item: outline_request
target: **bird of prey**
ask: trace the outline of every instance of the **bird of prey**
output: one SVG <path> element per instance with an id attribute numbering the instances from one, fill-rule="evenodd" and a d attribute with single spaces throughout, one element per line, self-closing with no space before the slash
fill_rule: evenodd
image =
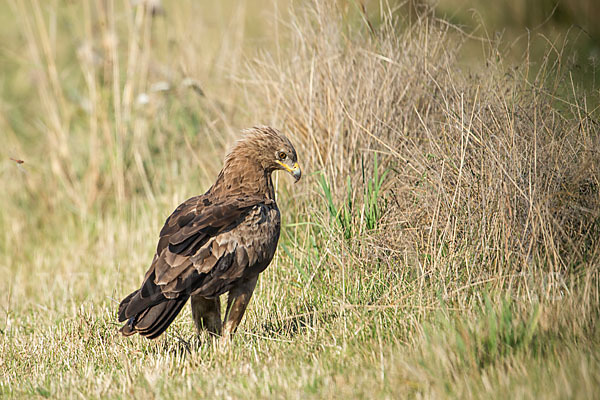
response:
<path id="1" fill-rule="evenodd" d="M 271 176 L 275 170 L 286 170 L 298 181 L 301 175 L 296 152 L 290 141 L 277 130 L 267 126 L 259 126 L 244 131 L 245 135 L 239 140 L 225 159 L 224 166 L 216 181 L 205 194 L 190 198 L 177 207 L 167 219 L 162 229 L 154 258 L 140 288 L 123 299 L 118 308 L 118 322 L 126 322 L 120 330 L 125 337 L 137 333 L 151 339 L 158 337 L 171 323 L 190 297 L 194 322 L 199 332 L 205 329 L 214 334 L 229 337 L 234 333 L 243 316 L 257 282 L 258 276 L 269 264 L 274 256 L 280 232 L 280 213 L 275 200 L 275 193 Z M 222 323 L 219 296 L 228 292 L 228 301 L 224 320 Z"/>

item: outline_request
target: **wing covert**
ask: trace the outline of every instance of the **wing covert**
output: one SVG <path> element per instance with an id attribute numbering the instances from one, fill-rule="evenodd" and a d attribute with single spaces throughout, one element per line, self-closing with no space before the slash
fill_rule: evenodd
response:
<path id="1" fill-rule="evenodd" d="M 264 198 L 236 198 L 216 202 L 204 196 L 196 196 L 183 203 L 169 216 L 162 229 L 155 259 L 152 265 L 154 282 L 168 298 L 178 293 L 191 290 L 203 276 L 213 271 L 226 279 L 236 276 L 248 265 L 249 260 L 246 248 L 241 248 L 231 233 L 258 204 L 264 202 Z M 227 273 L 232 265 L 236 265 L 235 272 Z"/>

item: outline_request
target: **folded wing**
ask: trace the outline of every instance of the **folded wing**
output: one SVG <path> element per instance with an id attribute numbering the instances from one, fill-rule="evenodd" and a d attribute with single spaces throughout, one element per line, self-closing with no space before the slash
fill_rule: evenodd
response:
<path id="1" fill-rule="evenodd" d="M 120 304 L 118 314 L 120 322 L 128 321 L 120 331 L 125 335 L 139 333 L 150 338 L 157 337 L 168 327 L 191 295 L 199 293 L 207 297 L 217 296 L 227 291 L 249 270 L 271 259 L 278 238 L 271 247 L 272 238 L 266 237 L 275 233 L 273 222 L 277 223 L 276 235 L 279 235 L 279 215 L 275 205 L 265 204 L 264 198 L 242 197 L 218 201 L 212 200 L 205 195 L 191 198 L 178 207 L 167 220 L 160 233 L 160 237 L 155 256 L 140 288 L 125 298 Z"/>

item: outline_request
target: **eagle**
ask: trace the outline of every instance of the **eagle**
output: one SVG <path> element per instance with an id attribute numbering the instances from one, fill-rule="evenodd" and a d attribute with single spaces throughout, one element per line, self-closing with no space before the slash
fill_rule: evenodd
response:
<path id="1" fill-rule="evenodd" d="M 205 194 L 190 198 L 177 207 L 167 219 L 160 233 L 155 255 L 140 287 L 122 300 L 118 309 L 118 320 L 125 323 L 119 331 L 126 337 L 137 333 L 150 339 L 156 338 L 166 330 L 190 297 L 193 317 L 198 332 L 205 330 L 215 335 L 230 337 L 234 334 L 243 316 L 255 288 L 259 274 L 266 269 L 273 258 L 280 234 L 281 221 L 271 174 L 278 169 L 290 172 L 296 182 L 302 177 L 295 149 L 291 142 L 276 129 L 265 126 L 257 126 L 247 130 L 225 158 L 224 165 L 215 182 Z M 229 292 L 224 320 L 221 320 L 220 296 Z"/>

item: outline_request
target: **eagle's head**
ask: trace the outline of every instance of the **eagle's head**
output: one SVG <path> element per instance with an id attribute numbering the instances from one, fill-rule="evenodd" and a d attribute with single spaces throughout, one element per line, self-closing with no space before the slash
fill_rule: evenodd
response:
<path id="1" fill-rule="evenodd" d="M 258 166 L 268 173 L 278 170 L 284 170 L 290 173 L 294 178 L 296 182 L 301 178 L 301 170 L 298 163 L 296 150 L 289 140 L 276 129 L 266 126 L 257 126 L 252 128 L 244 130 L 244 136 L 235 146 L 226 159 L 226 165 L 237 160 L 243 160 L 247 167 Z"/>

